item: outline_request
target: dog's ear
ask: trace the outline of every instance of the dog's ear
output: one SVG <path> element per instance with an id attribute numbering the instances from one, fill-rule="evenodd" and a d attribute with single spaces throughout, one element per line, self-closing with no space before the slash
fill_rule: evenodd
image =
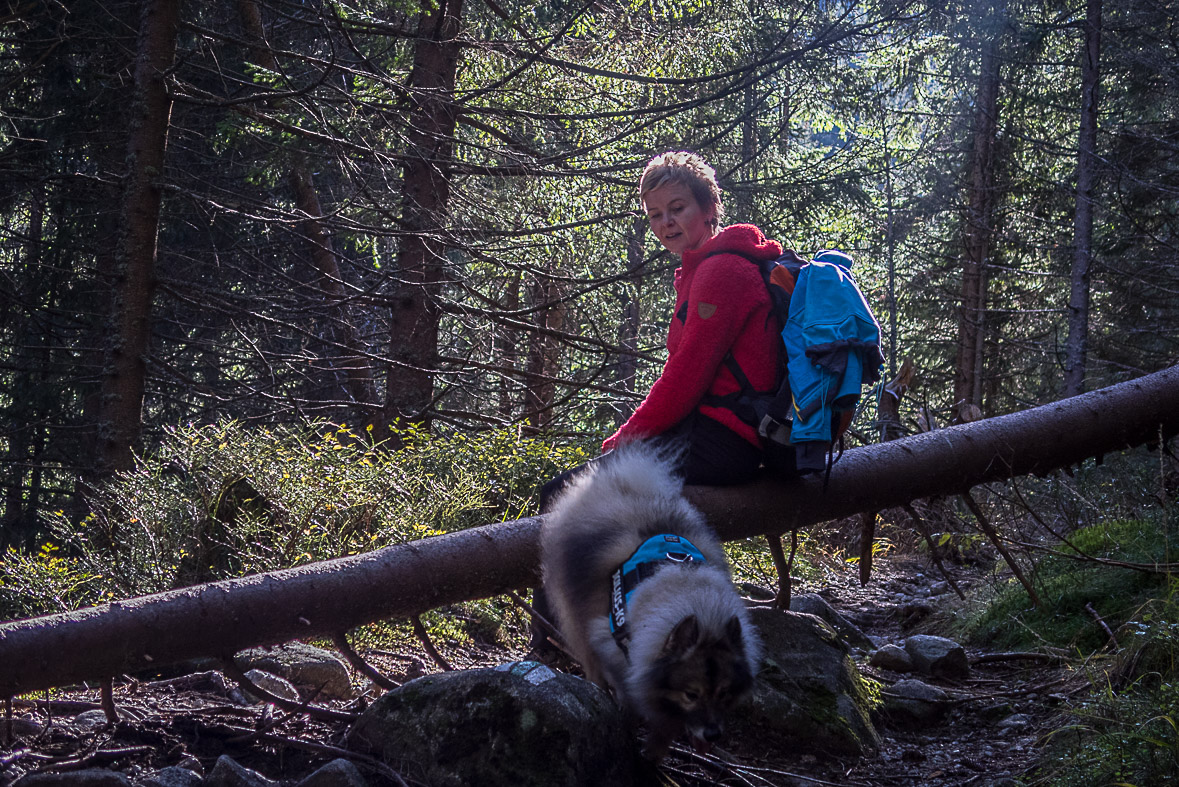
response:
<path id="1" fill-rule="evenodd" d="M 678 622 L 668 636 L 663 649 L 663 655 L 676 654 L 683 654 L 699 641 L 699 624 L 695 615 L 690 615 Z"/>
<path id="2" fill-rule="evenodd" d="M 742 627 L 738 616 L 734 615 L 728 621 L 725 628 L 725 641 L 735 650 L 740 650 L 743 644 L 742 635 Z"/>

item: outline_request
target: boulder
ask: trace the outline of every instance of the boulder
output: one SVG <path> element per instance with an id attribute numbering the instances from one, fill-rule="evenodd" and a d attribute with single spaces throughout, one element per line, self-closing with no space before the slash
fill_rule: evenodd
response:
<path id="1" fill-rule="evenodd" d="M 350 699 L 354 697 L 349 670 L 345 663 L 333 653 L 301 642 L 293 642 L 270 648 L 254 648 L 243 651 L 234 656 L 235 663 L 242 670 L 257 669 L 286 679 L 300 689 L 300 693 L 305 697 L 315 693 L 318 699 Z"/>
<path id="2" fill-rule="evenodd" d="M 904 644 L 905 649 L 911 658 L 915 669 L 927 675 L 952 679 L 963 679 L 968 677 L 970 672 L 968 660 L 964 648 L 956 642 L 947 638 L 929 635 L 915 635 L 907 638 Z"/>
<path id="3" fill-rule="evenodd" d="M 738 713 L 728 724 L 732 737 L 776 735 L 789 742 L 792 748 L 821 751 L 834 755 L 862 755 L 877 749 L 881 742 L 869 717 L 874 703 L 875 683 L 861 675 L 849 653 L 849 648 L 829 625 L 816 616 L 761 607 L 751 609 L 752 619 L 763 640 L 765 653 L 749 710 Z"/>
<path id="4" fill-rule="evenodd" d="M 586 774 L 593 774 L 593 783 L 624 787 L 649 783 L 636 741 L 616 704 L 605 691 L 585 680 L 555 671 L 536 662 L 516 662 L 492 669 L 476 669 L 423 676 L 392 690 L 375 701 L 349 731 L 345 740 L 348 748 L 377 756 L 411 782 L 418 781 L 437 787 L 560 787 L 586 784 Z"/>
<path id="5" fill-rule="evenodd" d="M 876 649 L 876 644 L 854 624 L 833 608 L 821 595 L 811 593 L 792 596 L 790 603 L 790 611 L 814 615 L 827 622 L 846 643 L 854 649 L 869 651 Z"/>

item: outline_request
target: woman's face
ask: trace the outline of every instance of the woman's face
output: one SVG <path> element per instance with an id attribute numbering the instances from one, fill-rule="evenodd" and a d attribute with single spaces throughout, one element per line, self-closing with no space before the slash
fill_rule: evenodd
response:
<path id="1" fill-rule="evenodd" d="M 687 185 L 682 183 L 669 183 L 649 191 L 642 199 L 652 231 L 667 250 L 682 257 L 685 252 L 699 247 L 715 234 L 712 222 L 715 211 L 711 206 L 706 209 L 698 203 Z"/>

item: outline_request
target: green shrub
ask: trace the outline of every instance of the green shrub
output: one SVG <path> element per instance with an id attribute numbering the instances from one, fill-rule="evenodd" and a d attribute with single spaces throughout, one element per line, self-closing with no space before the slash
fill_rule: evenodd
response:
<path id="1" fill-rule="evenodd" d="M 964 634 L 976 642 L 1002 648 L 1033 648 L 1044 645 L 1072 649 L 1086 655 L 1104 646 L 1108 639 L 1087 608 L 1088 604 L 1113 630 L 1130 620 L 1148 599 L 1167 594 L 1168 575 L 1116 567 L 1065 556 L 1074 552 L 1063 544 L 1056 549 L 1063 554 L 1044 556 L 1037 562 L 1033 578 L 1043 606 L 1036 610 L 1023 587 L 1014 578 L 1003 582 L 985 604 L 960 617 Z M 1069 537 L 1070 542 L 1088 556 L 1149 566 L 1173 560 L 1173 542 L 1179 547 L 1179 532 L 1163 515 L 1153 519 L 1113 521 L 1081 529 Z"/>
<path id="2" fill-rule="evenodd" d="M 1111 670 L 1093 675 L 1095 690 L 1072 714 L 1075 722 L 1052 734 L 1041 768 L 1042 783 L 1056 787 L 1103 787 L 1107 785 L 1132 785 L 1140 787 L 1173 783 L 1179 778 L 1179 672 L 1175 669 L 1179 652 L 1179 608 L 1171 598 L 1146 605 L 1150 611 L 1122 629 L 1124 652 L 1112 664 Z"/>
<path id="3" fill-rule="evenodd" d="M 57 512 L 47 523 L 55 541 L 37 556 L 7 555 L 0 564 L 0 614 L 10 618 L 57 611 L 111 599 L 142 595 L 201 582 L 272 570 L 359 553 L 487 523 L 518 518 L 533 513 L 538 486 L 561 471 L 586 460 L 590 453 L 582 446 L 557 446 L 507 430 L 431 437 L 412 430 L 403 434 L 405 448 L 393 452 L 344 426 L 320 424 L 302 428 L 250 428 L 231 423 L 171 428 L 157 449 L 137 461 L 135 468 L 96 490 L 89 499 L 91 514 L 78 523 Z"/>

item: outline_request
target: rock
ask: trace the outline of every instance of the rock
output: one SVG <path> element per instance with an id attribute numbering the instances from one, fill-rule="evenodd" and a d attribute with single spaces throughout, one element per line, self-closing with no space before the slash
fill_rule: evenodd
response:
<path id="1" fill-rule="evenodd" d="M 159 771 L 154 774 L 143 779 L 139 783 L 141 787 L 199 787 L 203 780 L 199 774 L 188 768 L 179 766 L 170 766 Z"/>
<path id="2" fill-rule="evenodd" d="M 750 614 L 763 639 L 765 654 L 757 679 L 750 710 L 738 712 L 729 724 L 732 736 L 778 734 L 794 748 L 844 755 L 860 755 L 879 748 L 880 740 L 870 720 L 874 683 L 860 675 L 846 645 L 829 625 L 816 616 L 767 608 L 753 608 Z"/>
<path id="3" fill-rule="evenodd" d="M 347 747 L 379 757 L 409 780 L 423 782 L 435 787 L 463 787 L 477 783 L 481 787 L 573 787 L 586 783 L 586 774 L 593 774 L 593 783 L 623 786 L 648 784 L 647 766 L 641 763 L 637 743 L 617 706 L 606 692 L 585 680 L 556 672 L 536 662 L 517 662 L 492 669 L 475 669 L 424 676 L 388 692 L 374 702 L 346 734 Z"/>
<path id="4" fill-rule="evenodd" d="M 368 783 L 354 764 L 345 759 L 339 758 L 328 763 L 298 783 L 295 787 L 367 787 Z"/>
<path id="5" fill-rule="evenodd" d="M 809 614 L 816 616 L 827 622 L 848 645 L 866 651 L 876 649 L 876 644 L 856 626 L 834 609 L 827 601 L 817 594 L 800 594 L 791 598 L 790 610 L 794 612 Z"/>
<path id="6" fill-rule="evenodd" d="M 317 692 L 318 699 L 351 699 L 354 695 L 349 671 L 345 663 L 333 653 L 299 642 L 293 642 L 267 649 L 259 648 L 248 649 L 235 655 L 233 660 L 242 670 L 257 669 L 282 677 L 298 687 L 304 698 Z"/>
<path id="7" fill-rule="evenodd" d="M 196 672 L 174 678 L 152 682 L 151 686 L 156 689 L 163 688 L 171 688 L 177 691 L 187 691 L 208 693 L 223 697 L 228 697 L 235 687 L 232 682 L 228 682 L 222 673 L 214 669 Z"/>
<path id="8" fill-rule="evenodd" d="M 904 727 L 916 727 L 925 726 L 938 722 L 946 710 L 951 697 L 943 690 L 915 679 L 907 679 L 898 682 L 884 692 L 881 712 L 889 721 Z"/>
<path id="9" fill-rule="evenodd" d="M 24 717 L 14 717 L 11 721 L 11 731 L 14 737 L 26 737 L 39 735 L 44 729 L 42 725 L 36 721 L 32 719 Z M 3 730 L 4 722 L 0 720 L 0 742 L 3 742 Z"/>
<path id="10" fill-rule="evenodd" d="M 245 676 L 258 687 L 282 699 L 298 702 L 300 698 L 299 692 L 291 682 L 278 676 L 256 669 L 251 669 L 245 672 Z M 243 688 L 241 692 L 249 705 L 264 701 L 263 698 L 257 697 Z"/>
<path id="11" fill-rule="evenodd" d="M 83 770 L 49 773 L 29 774 L 16 781 L 12 787 L 130 787 L 131 781 L 122 773 L 105 769 L 83 769 Z"/>
<path id="12" fill-rule="evenodd" d="M 97 709 L 82 712 L 73 718 L 73 725 L 78 731 L 87 732 L 102 727 L 108 724 L 108 720 L 105 711 Z"/>
<path id="13" fill-rule="evenodd" d="M 740 582 L 737 586 L 741 595 L 750 600 L 756 603 L 767 603 L 773 601 L 776 597 L 776 592 L 765 586 L 750 582 Z"/>
<path id="14" fill-rule="evenodd" d="M 904 647 L 911 658 L 916 669 L 924 674 L 953 679 L 962 679 L 969 676 L 969 666 L 965 651 L 962 646 L 950 639 L 929 635 L 915 635 L 906 639 Z"/>
<path id="15" fill-rule="evenodd" d="M 1031 718 L 1027 714 L 1017 713 L 1009 716 L 998 722 L 997 726 L 1001 728 L 1009 728 L 1017 730 L 1021 730 L 1027 727 L 1031 723 Z"/>
<path id="16" fill-rule="evenodd" d="M 226 755 L 220 755 L 213 769 L 205 779 L 203 787 L 271 787 L 277 783 L 257 772 L 242 766 Z"/>
<path id="17" fill-rule="evenodd" d="M 912 659 L 904 648 L 893 644 L 886 644 L 872 654 L 868 662 L 872 666 L 897 672 L 909 672 L 913 670 L 914 666 Z"/>

